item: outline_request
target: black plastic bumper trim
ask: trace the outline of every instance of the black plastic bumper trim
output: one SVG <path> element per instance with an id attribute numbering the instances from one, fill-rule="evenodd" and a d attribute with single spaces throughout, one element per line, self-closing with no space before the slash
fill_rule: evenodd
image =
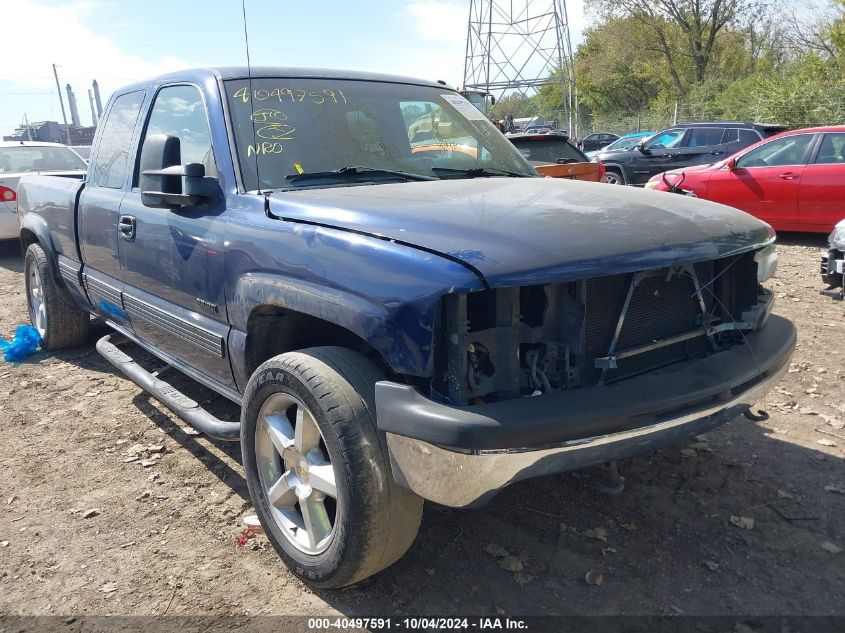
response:
<path id="1" fill-rule="evenodd" d="M 745 335 L 745 343 L 704 358 L 676 364 L 611 385 L 584 388 L 473 406 L 451 406 L 434 402 L 410 386 L 384 381 L 376 383 L 377 423 L 379 430 L 437 445 L 465 450 L 488 450 L 528 447 L 539 447 L 649 426 L 664 420 L 729 401 L 779 370 L 789 361 L 796 342 L 796 330 L 792 323 L 773 314 L 761 330 Z"/>

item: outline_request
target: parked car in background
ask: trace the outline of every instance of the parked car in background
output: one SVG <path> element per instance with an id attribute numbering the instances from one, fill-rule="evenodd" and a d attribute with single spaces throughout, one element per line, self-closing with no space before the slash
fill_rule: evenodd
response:
<path id="1" fill-rule="evenodd" d="M 34 173 L 48 173 L 82 178 L 87 167 L 86 162 L 77 154 L 65 145 L 40 142 L 16 141 L 12 142 L 0 142 L 0 240 L 19 238 L 19 225 L 16 213 L 17 201 L 17 186 L 22 175 Z"/>
<path id="2" fill-rule="evenodd" d="M 646 131 L 627 134 L 622 136 L 603 149 L 605 151 L 617 151 L 622 150 L 629 151 L 634 148 L 637 144 L 654 134 L 654 131 Z M 591 159 L 595 157 L 601 150 L 593 150 L 584 152 L 587 157 Z"/>
<path id="3" fill-rule="evenodd" d="M 829 251 L 822 257 L 820 270 L 823 281 L 829 286 L 820 293 L 842 301 L 845 296 L 845 254 L 845 218 L 837 223 L 829 238 Z"/>
<path id="4" fill-rule="evenodd" d="M 679 124 L 655 134 L 636 146 L 634 150 L 601 151 L 595 156 L 606 166 L 608 181 L 613 184 L 642 185 L 655 175 L 676 168 L 711 164 L 776 133 L 784 131 L 784 126 L 738 122 L 721 122 L 717 123 L 695 123 Z"/>
<path id="5" fill-rule="evenodd" d="M 542 125 L 539 126 L 536 125 L 525 128 L 524 133 L 533 134 L 546 134 L 552 132 L 552 128 L 550 126 Z"/>
<path id="6" fill-rule="evenodd" d="M 82 158 L 87 162 L 89 158 L 91 150 L 91 146 L 79 145 L 74 146 L 69 147 L 78 154 Z"/>
<path id="7" fill-rule="evenodd" d="M 830 233 L 845 213 L 845 126 L 830 126 L 789 131 L 767 139 L 712 165 L 667 172 L 666 177 L 670 184 L 683 175 L 682 188 L 699 197 L 738 208 L 768 223 L 779 231 Z M 645 186 L 658 190 L 668 190 L 662 174 L 652 178 Z"/>
<path id="8" fill-rule="evenodd" d="M 618 135 L 610 133 L 594 133 L 578 141 L 577 145 L 579 149 L 584 152 L 593 151 L 597 151 L 609 145 L 620 138 Z"/>
<path id="9" fill-rule="evenodd" d="M 603 164 L 589 161 L 587 156 L 570 143 L 567 135 L 553 132 L 542 134 L 510 134 L 506 136 L 535 169 L 541 175 L 559 178 L 566 178 L 591 181 L 603 181 L 605 176 Z"/>

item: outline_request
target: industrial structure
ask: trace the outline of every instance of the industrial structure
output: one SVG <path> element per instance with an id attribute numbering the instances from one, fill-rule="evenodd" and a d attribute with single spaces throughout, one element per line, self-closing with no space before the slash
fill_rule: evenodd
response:
<path id="1" fill-rule="evenodd" d="M 88 97 L 91 110 L 92 125 L 88 126 L 82 125 L 75 93 L 68 82 L 65 87 L 71 122 L 67 122 L 65 107 L 60 88 L 58 93 L 64 123 L 53 121 L 37 121 L 31 122 L 27 120 L 10 135 L 3 136 L 3 141 L 31 141 L 65 143 L 69 145 L 91 145 L 99 118 L 102 114 L 102 104 L 97 79 L 92 81 L 92 89 L 88 89 Z M 59 89 L 58 75 L 56 73 L 56 85 Z"/>
<path id="2" fill-rule="evenodd" d="M 463 85 L 465 89 L 476 89 L 488 92 L 498 100 L 514 90 L 528 96 L 546 85 L 560 85 L 562 97 L 561 123 L 565 124 L 572 135 L 577 135 L 578 121 L 578 101 L 574 75 L 572 48 L 565 0 L 470 0 Z"/>

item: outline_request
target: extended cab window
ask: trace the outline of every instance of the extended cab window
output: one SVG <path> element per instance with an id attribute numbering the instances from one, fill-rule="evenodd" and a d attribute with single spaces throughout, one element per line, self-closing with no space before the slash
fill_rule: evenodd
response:
<path id="1" fill-rule="evenodd" d="M 122 187 L 125 179 L 127 164 L 132 137 L 144 97 L 143 90 L 122 95 L 116 98 L 105 120 L 94 163 L 91 167 L 92 181 L 97 186 L 118 189 Z"/>
<path id="2" fill-rule="evenodd" d="M 737 160 L 737 167 L 744 168 L 766 167 L 796 165 L 805 165 L 807 152 L 814 137 L 812 134 L 800 134 L 780 138 L 761 145 L 749 151 Z"/>
<path id="3" fill-rule="evenodd" d="M 154 134 L 163 134 L 176 137 L 180 140 L 180 164 L 199 163 L 205 165 L 206 175 L 216 176 L 217 172 L 212 151 L 210 131 L 205 108 L 201 95 L 196 87 L 188 85 L 163 87 L 157 95 L 147 124 L 141 149 L 141 156 L 144 152 L 147 138 Z M 136 184 L 140 174 L 135 174 Z"/>

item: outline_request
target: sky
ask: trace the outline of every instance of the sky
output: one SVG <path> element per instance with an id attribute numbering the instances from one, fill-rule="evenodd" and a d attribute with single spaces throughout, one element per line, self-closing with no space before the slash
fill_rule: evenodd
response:
<path id="1" fill-rule="evenodd" d="M 0 61 L 0 135 L 11 133 L 27 115 L 29 121 L 62 120 L 51 64 L 57 64 L 63 99 L 66 82 L 74 88 L 82 125 L 92 124 L 87 91 L 97 78 L 104 103 L 112 91 L 123 84 L 182 68 L 215 65 L 246 65 L 241 0 L 4 0 L 2 10 L 4 28 Z M 384 72 L 428 79 L 440 79 L 455 87 L 462 83 L 470 0 L 245 0 L 252 65 L 300 66 Z M 582 0 L 566 0 L 573 49 L 587 25 Z"/>

